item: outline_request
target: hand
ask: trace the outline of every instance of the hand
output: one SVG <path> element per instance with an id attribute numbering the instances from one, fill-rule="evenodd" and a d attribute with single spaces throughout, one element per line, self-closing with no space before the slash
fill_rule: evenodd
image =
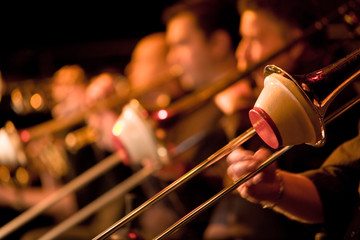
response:
<path id="1" fill-rule="evenodd" d="M 245 79 L 238 82 L 230 87 L 219 93 L 215 95 L 214 101 L 221 111 L 228 115 L 234 114 L 236 112 L 240 110 L 249 109 L 253 106 L 257 97 L 254 92 L 250 85 L 249 81 Z"/>
<path id="2" fill-rule="evenodd" d="M 104 110 L 100 111 L 95 111 L 88 115 L 87 119 L 88 127 L 94 131 L 95 131 L 96 135 L 95 139 L 95 143 L 99 148 L 107 151 L 114 152 L 115 150 L 112 129 L 118 117 L 117 113 L 111 110 Z"/>
<path id="3" fill-rule="evenodd" d="M 278 200 L 279 191 L 280 187 L 280 181 L 279 177 L 276 173 L 277 164 L 272 164 L 267 167 L 261 172 L 256 175 L 243 184 L 239 186 L 238 190 L 241 196 L 246 199 L 253 202 L 257 203 L 261 201 L 267 202 L 274 203 Z M 245 174 L 253 171 L 257 169 L 258 167 L 271 153 L 269 150 L 263 148 L 254 153 L 250 151 L 242 149 L 238 149 L 234 151 L 228 156 L 227 161 L 229 165 L 227 172 L 232 179 L 236 180 Z"/>
<path id="4" fill-rule="evenodd" d="M 91 79 L 91 83 L 87 86 L 85 99 L 87 105 L 90 106 L 94 105 L 96 102 L 100 100 L 110 96 L 115 93 L 115 78 L 112 74 L 108 73 L 101 73 Z"/>

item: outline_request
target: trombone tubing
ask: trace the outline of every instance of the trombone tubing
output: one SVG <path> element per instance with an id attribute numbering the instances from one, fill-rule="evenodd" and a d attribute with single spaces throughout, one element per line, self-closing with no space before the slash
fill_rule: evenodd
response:
<path id="1" fill-rule="evenodd" d="M 149 87 L 144 89 L 132 89 L 129 93 L 120 94 L 116 93 L 102 99 L 97 102 L 93 105 L 89 106 L 85 109 L 81 111 L 66 117 L 52 119 L 29 128 L 22 130 L 26 137 L 26 142 L 44 135 L 45 134 L 53 133 L 70 127 L 80 123 L 85 120 L 85 117 L 90 113 L 97 110 L 105 108 L 110 108 L 121 107 L 125 105 L 130 99 L 137 98 L 146 93 L 154 90 L 163 85 L 169 78 L 164 78 L 159 79 L 156 83 Z"/>
<path id="2" fill-rule="evenodd" d="M 181 177 L 150 199 L 121 219 L 106 230 L 96 236 L 93 240 L 105 239 L 143 211 L 147 207 L 149 207 L 176 188 L 183 182 L 184 182 L 193 175 L 204 169 L 231 152 L 237 147 L 255 135 L 255 131 L 253 128 L 249 128 L 248 130 L 230 142 L 211 156 L 206 160 Z M 173 232 L 181 226 L 186 223 L 213 204 L 228 193 L 232 192 L 234 190 L 240 185 L 254 176 L 276 160 L 279 157 L 287 151 L 291 149 L 294 146 L 286 146 L 274 153 L 261 164 L 258 169 L 245 175 L 237 180 L 231 185 L 228 188 L 224 189 L 204 203 L 189 213 L 166 230 L 161 234 L 153 239 L 161 239 Z M 325 120 L 325 124 L 328 124 L 355 105 L 360 102 L 360 95 L 351 100 L 341 108 L 329 115 Z"/>
<path id="3" fill-rule="evenodd" d="M 140 170 L 123 181 L 104 194 L 97 198 L 97 199 L 90 203 L 73 215 L 56 226 L 48 232 L 39 238 L 39 240 L 49 240 L 53 239 L 66 231 L 77 224 L 84 220 L 99 209 L 117 199 L 130 190 L 138 185 L 146 178 L 152 174 L 157 168 L 155 167 L 145 167 Z"/>
<path id="4" fill-rule="evenodd" d="M 235 190 L 239 186 L 260 172 L 272 163 L 279 157 L 286 152 L 294 146 L 285 146 L 273 154 L 261 163 L 261 165 L 255 170 L 251 172 L 244 175 L 234 182 L 229 186 L 218 193 L 192 211 L 190 212 L 171 226 L 159 235 L 153 238 L 157 240 L 162 239 L 166 236 L 172 233 L 179 228 L 184 224 L 188 222 L 193 218 L 206 209 L 211 206 L 217 201 L 227 194 Z M 360 102 L 360 95 L 351 100 L 344 106 L 328 116 L 325 120 L 325 124 L 328 124 L 359 102 Z"/>
<path id="5" fill-rule="evenodd" d="M 118 154 L 114 153 L 83 173 L 73 180 L 62 187 L 58 190 L 41 201 L 18 216 L 0 228 L 0 239 L 4 239 L 3 238 L 22 226 L 26 223 L 34 218 L 39 215 L 53 205 L 66 196 L 71 193 L 82 187 L 112 168 L 121 162 Z"/>
<path id="6" fill-rule="evenodd" d="M 246 131 L 242 134 L 231 141 L 226 145 L 222 148 L 213 154 L 204 161 L 185 174 L 181 177 L 176 180 L 161 191 L 138 207 L 111 226 L 103 232 L 98 235 L 92 239 L 105 239 L 111 235 L 137 216 L 147 208 L 151 206 L 173 191 L 199 173 L 208 167 L 217 162 L 236 148 L 241 145 L 256 134 L 255 130 L 251 127 Z"/>
<path id="7" fill-rule="evenodd" d="M 218 81 L 203 89 L 201 89 L 180 99 L 165 109 L 168 114 L 168 118 L 175 116 L 180 113 L 190 110 L 200 105 L 209 100 L 216 94 L 229 87 L 233 84 L 240 79 L 243 79 L 247 77 L 253 72 L 266 64 L 277 57 L 281 54 L 290 50 L 297 44 L 302 41 L 308 38 L 318 32 L 324 29 L 333 21 L 340 15 L 352 8 L 351 6 L 352 0 L 349 0 L 348 2 L 341 5 L 333 12 L 330 12 L 328 16 L 320 19 L 307 28 L 304 32 L 303 35 L 297 38 L 290 42 L 282 48 L 277 51 L 269 56 L 260 60 L 252 66 L 242 72 L 238 72 L 224 78 Z"/>
<path id="8" fill-rule="evenodd" d="M 201 212 L 205 210 L 227 194 L 233 191 L 240 185 L 253 177 L 260 172 L 266 167 L 275 161 L 279 157 L 294 146 L 286 146 L 276 152 L 266 159 L 256 170 L 245 175 L 237 180 L 228 187 L 222 190 L 218 193 L 202 204 L 193 210 L 183 217 L 162 233 L 153 239 L 161 239 L 168 235 L 172 233 L 179 228 L 184 224 L 188 222 L 194 217 L 198 215 Z"/>

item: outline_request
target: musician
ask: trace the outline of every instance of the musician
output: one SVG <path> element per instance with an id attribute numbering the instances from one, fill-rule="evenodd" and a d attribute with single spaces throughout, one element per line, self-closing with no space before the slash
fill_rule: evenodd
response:
<path id="1" fill-rule="evenodd" d="M 238 192 L 246 199 L 257 204 L 272 206 L 274 211 L 281 213 L 290 218 L 301 222 L 313 224 L 321 224 L 326 231 L 318 235 L 322 239 L 359 239 L 360 234 L 359 229 L 359 194 L 358 190 L 359 186 L 360 135 L 357 136 L 341 144 L 325 161 L 320 168 L 311 170 L 298 174 L 278 169 L 275 162 L 263 171 L 238 188 Z M 267 149 L 261 149 L 255 152 L 242 149 L 237 149 L 228 156 L 227 160 L 229 164 L 228 171 L 229 175 L 235 180 L 245 173 L 254 170 L 271 152 Z"/>
<path id="2" fill-rule="evenodd" d="M 234 10 L 234 1 L 201 0 L 199 1 L 185 1 L 170 7 L 164 11 L 163 16 L 166 27 L 166 38 L 169 45 L 169 51 L 168 58 L 169 62 L 177 66 L 182 70 L 181 81 L 184 87 L 194 92 L 205 88 L 237 72 L 234 50 L 239 38 L 237 31 L 238 27 L 238 20 L 239 15 Z M 180 113 L 175 124 L 167 129 L 167 137 L 166 141 L 171 142 L 176 145 L 196 134 L 204 133 L 205 135 L 215 131 L 223 114 L 212 100 L 210 101 L 189 111 L 191 113 Z M 194 154 L 181 158 L 190 165 L 195 165 L 193 160 Z M 202 156 L 207 157 L 209 152 L 203 152 Z M 195 147 L 192 154 L 197 151 Z"/>
<path id="3" fill-rule="evenodd" d="M 102 150 L 110 153 L 115 151 L 112 133 L 112 129 L 121 111 L 121 106 L 114 106 L 110 107 L 111 102 L 109 105 L 95 109 L 87 114 L 86 119 L 86 123 L 89 131 L 93 131 L 93 137 L 92 141 L 94 141 L 96 147 Z M 126 98 L 128 85 L 125 77 L 115 71 L 105 70 L 91 78 L 89 85 L 86 89 L 86 95 L 85 100 L 87 105 L 90 107 L 101 101 L 105 101 L 107 98 L 113 100 L 115 95 Z"/>
<path id="4" fill-rule="evenodd" d="M 39 138 L 27 145 L 28 149 L 35 161 L 46 160 L 43 164 L 44 169 L 57 170 L 58 174 L 53 176 L 58 178 L 59 184 L 54 190 L 55 191 L 65 184 L 72 180 L 107 156 L 108 152 L 101 151 L 96 147 L 103 147 L 104 145 L 97 146 L 90 143 L 84 145 L 77 149 L 70 148 L 66 143 L 66 138 L 67 134 L 87 126 L 94 127 L 95 122 L 93 118 L 98 116 L 99 112 L 94 111 L 87 115 L 84 120 L 75 125 L 51 134 L 45 134 Z M 54 73 L 51 86 L 55 106 L 53 110 L 54 118 L 59 119 L 67 117 L 71 117 L 79 113 L 83 112 L 106 95 L 105 93 L 113 92 L 113 75 L 104 73 L 100 74 L 88 80 L 86 73 L 80 65 L 65 65 Z M 97 212 L 86 220 L 62 234 L 60 238 L 69 239 L 89 239 L 114 222 L 118 217 L 121 211 L 121 204 L 116 204 L 115 206 L 109 205 L 108 208 L 104 208 Z M 124 177 L 128 176 L 128 172 L 120 171 L 124 169 L 115 168 L 120 174 L 114 176 L 114 173 L 109 171 L 106 175 L 100 177 L 89 183 L 75 192 L 69 195 L 73 201 L 75 208 L 67 217 L 72 215 L 79 209 L 90 203 L 102 194 L 119 182 L 119 176 Z M 37 239 L 42 235 L 49 231 L 49 228 L 38 228 L 23 234 L 22 239 L 26 240 Z M 46 156 L 49 139 L 57 143 L 57 150 L 61 151 L 60 158 L 56 158 L 52 155 Z M 62 205 L 59 211 L 63 215 L 69 211 L 71 205 L 67 206 Z M 102 83 L 97 86 L 95 93 L 92 88 L 97 80 Z M 103 114 L 105 109 L 98 110 Z M 110 122 L 107 126 L 114 124 Z M 51 163 L 55 166 L 53 169 Z M 103 148 L 104 151 L 109 149 Z"/>
<path id="5" fill-rule="evenodd" d="M 125 74 L 128 79 L 130 88 L 133 93 L 139 95 L 137 98 L 144 108 L 151 112 L 167 107 L 171 103 L 186 93 L 186 91 L 181 84 L 179 76 L 179 71 L 167 61 L 168 46 L 166 42 L 165 32 L 156 32 L 147 35 L 138 41 L 131 55 L 131 59 L 125 69 Z"/>
<path id="6" fill-rule="evenodd" d="M 54 105 L 52 110 L 52 114 L 54 118 L 59 118 L 63 117 L 68 116 L 84 109 L 85 107 L 85 90 L 87 83 L 87 78 L 86 74 L 84 70 L 81 66 L 75 64 L 73 65 L 66 65 L 57 70 L 54 74 L 52 78 L 51 85 L 51 94 Z"/>
<path id="7" fill-rule="evenodd" d="M 90 83 L 86 90 L 86 103 L 90 106 L 95 103 L 107 98 L 111 99 L 116 95 L 125 101 L 117 103 L 110 103 L 113 107 L 105 107 L 89 113 L 86 118 L 87 125 L 90 129 L 94 129 L 96 133 L 95 139 L 95 149 L 98 156 L 101 151 L 105 153 L 112 153 L 117 151 L 116 140 L 112 133 L 112 129 L 121 112 L 122 108 L 129 97 L 136 98 L 147 111 L 151 112 L 157 110 L 161 107 L 165 107 L 175 99 L 185 93 L 179 84 L 177 75 L 173 73 L 170 65 L 166 60 L 168 47 L 165 41 L 165 34 L 161 32 L 157 32 L 146 35 L 137 42 L 131 54 L 131 58 L 124 71 L 125 76 L 123 76 L 113 69 L 106 70 L 91 78 Z M 106 216 L 105 211 L 101 211 L 97 216 L 97 226 L 93 221 L 92 226 L 99 232 L 109 226 L 122 216 L 123 212 L 118 211 L 119 207 L 123 210 L 132 208 L 136 201 L 142 202 L 137 199 L 143 196 L 141 189 L 136 188 L 118 201 L 105 207 L 110 211 Z M 109 179 L 118 179 L 117 183 L 129 176 L 133 172 L 138 170 L 138 165 L 126 161 L 115 169 L 108 172 L 104 178 Z M 132 231 L 132 225 L 129 230 L 121 230 L 114 235 L 114 237 L 125 238 L 128 231 Z M 125 201 L 126 207 L 122 200 L 126 198 L 131 200 Z M 146 181 L 143 188 L 146 192 Z M 88 235 L 93 235 L 94 229 Z"/>
<path id="8" fill-rule="evenodd" d="M 238 6 L 241 17 L 239 31 L 242 38 L 239 43 L 236 54 L 238 60 L 237 67 L 242 72 L 252 67 L 259 61 L 265 59 L 297 38 L 302 37 L 304 33 L 316 20 L 320 18 L 318 9 L 331 10 L 330 6 L 321 5 L 319 1 L 312 2 L 304 1 L 286 1 L 276 0 L 272 1 L 240 0 Z M 287 219 L 280 215 L 243 200 L 239 196 L 231 195 L 226 197 L 227 201 L 220 201 L 211 223 L 205 233 L 205 238 L 214 239 L 240 238 L 253 239 L 313 239 L 316 230 L 311 227 Z M 253 95 L 255 99 L 263 87 L 263 72 L 265 64 L 275 64 L 289 73 L 298 74 L 307 73 L 327 65 L 339 55 L 343 56 L 342 46 L 338 46 L 328 39 L 324 32 L 319 31 L 314 37 L 304 39 L 296 44 L 290 51 L 285 52 L 253 71 L 248 78 L 253 84 Z M 354 135 L 352 129 L 356 123 L 349 113 L 346 119 L 333 125 L 328 128 L 328 140 L 325 147 L 319 149 L 304 145 L 295 147 L 293 152 L 288 154 L 286 159 L 279 158 L 279 167 L 286 170 L 296 172 L 318 167 L 326 156 L 341 142 L 348 137 Z M 241 85 L 235 85 L 217 95 L 215 100 L 225 114 L 237 116 L 242 108 L 242 99 Z M 264 145 L 261 140 L 254 138 L 243 145 L 245 149 L 256 149 Z M 240 125 L 233 134 L 237 136 L 250 126 Z M 354 94 L 350 89 L 349 95 Z"/>
<path id="9" fill-rule="evenodd" d="M 181 1 L 171 6 L 164 11 L 163 16 L 166 27 L 166 39 L 169 49 L 167 57 L 169 63 L 181 69 L 180 82 L 187 91 L 196 92 L 236 72 L 235 45 L 239 41 L 238 30 L 238 15 L 233 1 L 208 1 Z M 159 191 L 164 187 L 210 155 L 214 150 L 224 144 L 227 140 L 226 135 L 218 125 L 218 121 L 223 115 L 212 100 L 187 112 L 179 114 L 164 127 L 166 135 L 164 141 L 172 154 L 174 149 L 184 141 L 198 138 L 187 151 L 172 157 L 169 165 L 163 167 L 160 171 L 156 172 L 151 180 L 147 181 L 149 196 Z M 177 219 L 219 190 L 222 185 L 222 177 L 225 172 L 225 166 L 219 169 L 215 168 L 210 169 L 203 175 L 195 178 L 170 196 L 146 211 L 140 217 L 145 238 L 151 238 L 157 235 Z M 172 237 L 176 239 L 201 239 L 203 230 L 207 224 L 208 214 L 204 214 L 186 227 L 176 232 Z"/>
<path id="10" fill-rule="evenodd" d="M 35 177 L 25 186 L 10 185 L 0 184 L 0 190 L 1 196 L 0 205 L 3 207 L 13 208 L 18 214 L 35 205 L 62 187 L 72 173 L 71 162 L 62 141 L 64 134 L 59 132 L 57 136 L 45 132 L 43 136 L 32 140 L 25 144 L 24 148 L 29 161 L 29 172 Z M 79 65 L 66 65 L 55 72 L 51 80 L 51 93 L 54 106 L 52 114 L 54 118 L 64 118 L 84 108 L 83 99 L 86 81 L 85 71 Z M 78 208 L 78 200 L 75 194 L 70 194 L 55 204 L 34 220 L 34 223 L 30 223 L 21 228 L 9 236 L 9 239 L 37 239 L 39 233 L 43 233 L 39 227 L 52 225 L 72 215 Z M 40 226 L 35 223 L 44 218 L 46 217 L 45 221 Z"/>

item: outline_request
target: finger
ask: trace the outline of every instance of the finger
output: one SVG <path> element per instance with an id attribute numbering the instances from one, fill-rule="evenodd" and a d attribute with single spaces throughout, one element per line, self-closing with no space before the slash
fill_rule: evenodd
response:
<path id="1" fill-rule="evenodd" d="M 260 148 L 259 150 L 254 153 L 253 157 L 258 161 L 263 161 L 271 155 L 271 151 L 269 149 L 265 148 Z"/>
<path id="2" fill-rule="evenodd" d="M 238 162 L 231 164 L 228 168 L 228 174 L 234 178 L 235 178 L 234 180 L 238 178 L 244 174 L 248 172 L 247 161 L 245 162 Z"/>
<path id="3" fill-rule="evenodd" d="M 259 159 L 252 158 L 251 161 L 248 162 L 247 167 L 247 171 L 255 171 L 262 162 L 262 161 L 263 160 Z"/>
<path id="4" fill-rule="evenodd" d="M 275 160 L 273 163 L 269 165 L 263 170 L 264 174 L 264 175 L 262 180 L 267 181 L 271 181 L 275 176 L 276 171 L 277 167 L 277 163 Z M 255 161 L 259 162 L 263 162 L 264 161 L 271 155 L 271 151 L 267 149 L 263 148 L 261 149 L 259 149 L 254 155 L 254 157 Z"/>
<path id="5" fill-rule="evenodd" d="M 227 173 L 234 181 L 238 179 L 238 175 L 234 168 L 235 168 L 234 165 L 235 164 L 231 165 L 227 168 Z"/>
<path id="6" fill-rule="evenodd" d="M 246 187 L 242 185 L 242 186 L 238 188 L 238 190 L 241 196 L 245 199 L 247 199 L 249 197 L 247 192 L 247 188 Z"/>
<path id="7" fill-rule="evenodd" d="M 257 174 L 252 178 L 251 184 L 252 183 L 254 185 L 258 184 L 259 183 L 263 180 L 263 175 L 265 175 L 261 172 Z"/>
<path id="8" fill-rule="evenodd" d="M 253 152 L 247 150 L 241 149 L 237 149 L 233 151 L 233 152 L 228 155 L 227 160 L 228 163 L 231 164 L 235 162 L 247 160 L 251 159 L 253 155 Z"/>

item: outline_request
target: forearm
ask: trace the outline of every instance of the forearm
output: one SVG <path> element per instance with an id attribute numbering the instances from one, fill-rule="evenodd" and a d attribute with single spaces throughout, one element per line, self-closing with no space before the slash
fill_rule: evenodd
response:
<path id="1" fill-rule="evenodd" d="M 311 180 L 301 175 L 282 171 L 278 171 L 282 179 L 284 187 L 284 190 L 281 197 L 278 202 L 274 210 L 278 211 L 292 219 L 303 222 L 310 223 L 323 223 L 323 209 L 320 197 L 317 190 L 315 186 L 311 181 Z"/>
<path id="2" fill-rule="evenodd" d="M 239 186 L 238 190 L 242 197 L 250 201 L 262 204 L 264 206 L 272 208 L 277 211 L 282 213 L 292 219 L 308 223 L 323 223 L 323 209 L 322 202 L 316 187 L 310 179 L 302 175 L 288 172 L 277 169 L 276 163 L 270 165 L 245 183 Z M 254 153 L 243 149 L 239 149 L 234 151 L 229 155 L 227 160 L 229 164 L 228 170 L 228 174 L 235 180 L 241 177 L 245 174 L 252 171 L 264 161 L 271 153 L 265 149 L 261 149 Z"/>
<path id="3" fill-rule="evenodd" d="M 4 197 L 1 198 L 0 203 L 1 206 L 9 206 L 21 210 L 27 209 L 35 205 L 43 200 L 47 197 L 54 193 L 58 189 L 43 189 L 34 187 L 30 188 L 19 188 L 7 186 L 1 186 L 1 190 Z M 77 210 L 77 206 L 75 197 L 72 193 L 62 199 L 52 206 L 45 210 L 45 214 L 53 216 L 59 219 L 62 219 L 71 215 Z"/>

